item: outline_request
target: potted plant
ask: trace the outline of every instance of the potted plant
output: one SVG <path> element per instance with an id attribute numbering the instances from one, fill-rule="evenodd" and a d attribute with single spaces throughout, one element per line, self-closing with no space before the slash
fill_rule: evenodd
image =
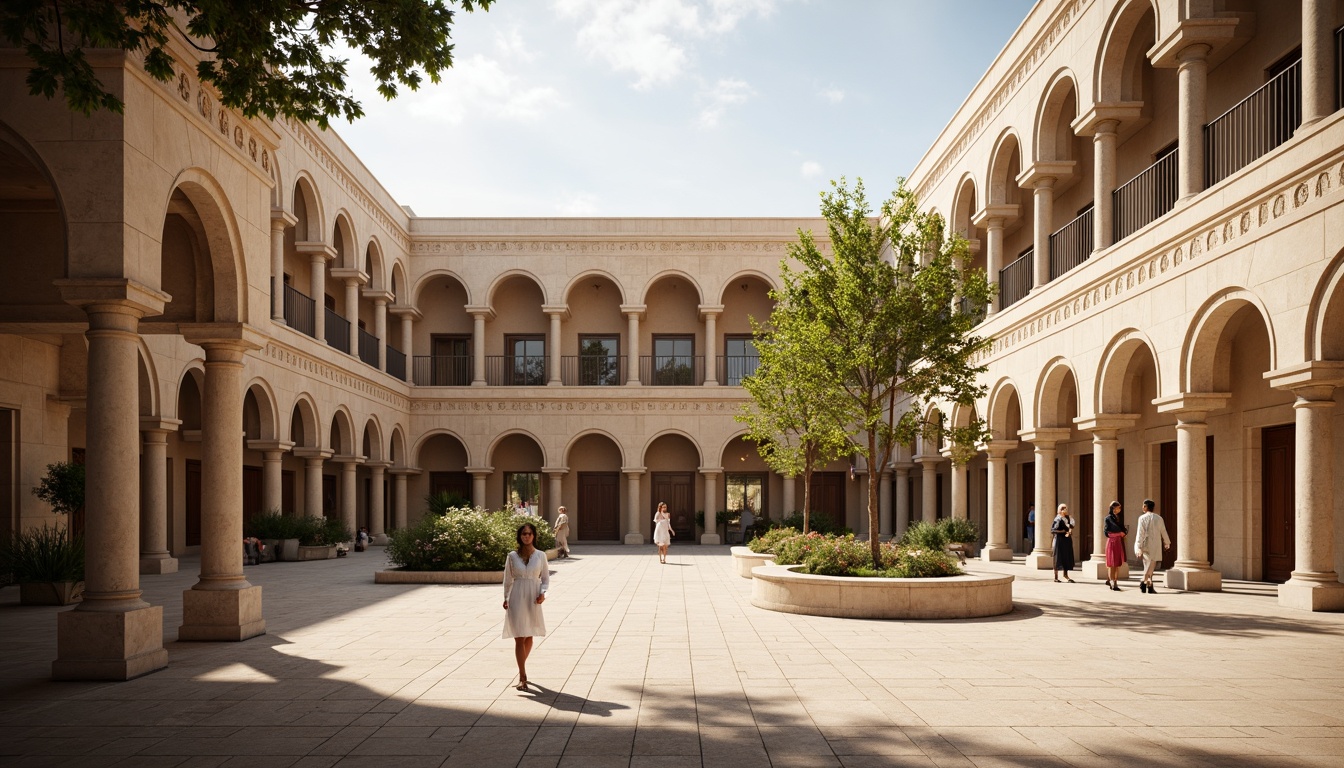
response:
<path id="1" fill-rule="evenodd" d="M 328 559 L 336 557 L 337 544 L 351 540 L 354 534 L 340 520 L 333 518 L 309 517 L 300 519 L 299 532 L 298 560 Z"/>
<path id="2" fill-rule="evenodd" d="M 290 561 L 299 559 L 298 552 L 302 523 L 299 517 L 283 515 L 279 510 L 272 510 L 254 515 L 244 523 L 244 536 L 258 538 L 275 552 L 277 560 Z"/>
<path id="3" fill-rule="evenodd" d="M 946 540 L 946 551 L 955 553 L 961 562 L 965 562 L 967 554 L 979 537 L 978 526 L 971 520 L 964 518 L 944 518 L 938 522 L 938 526 Z"/>
<path id="4" fill-rule="evenodd" d="M 27 605 L 66 605 L 80 601 L 83 589 L 85 558 L 83 536 L 70 533 L 66 527 L 45 525 L 17 533 L 0 548 L 0 571 L 8 572 L 20 586 L 20 603 Z"/>

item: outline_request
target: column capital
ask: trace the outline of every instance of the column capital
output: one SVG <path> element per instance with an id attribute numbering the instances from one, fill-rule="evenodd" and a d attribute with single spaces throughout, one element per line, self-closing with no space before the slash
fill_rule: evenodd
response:
<path id="1" fill-rule="evenodd" d="M 308 447 L 299 447 L 292 450 L 293 455 L 300 458 L 323 460 L 330 458 L 334 452 L 328 449 Z"/>
<path id="2" fill-rule="evenodd" d="M 1307 400 L 1323 400 L 1333 397 L 1333 389 L 1344 385 L 1344 361 L 1311 361 L 1266 372 L 1263 377 L 1272 387 L 1291 391 L 1297 396 Z"/>
<path id="3" fill-rule="evenodd" d="M 1074 423 L 1079 430 L 1093 432 L 1115 431 L 1133 426 L 1139 419 L 1139 414 L 1102 413 L 1087 417 L 1074 418 Z"/>
<path id="4" fill-rule="evenodd" d="M 170 295 L 128 278 L 64 278 L 53 281 L 65 302 L 89 311 L 99 311 L 133 315 L 137 318 L 162 314 L 164 307 L 172 300 Z"/>
<path id="5" fill-rule="evenodd" d="M 387 310 L 393 315 L 399 317 L 404 320 L 409 318 L 414 321 L 419 321 L 423 319 L 422 313 L 415 307 L 408 305 L 393 305 Z"/>
<path id="6" fill-rule="evenodd" d="M 462 470 L 470 474 L 474 477 L 491 475 L 494 471 L 494 467 L 483 466 L 479 467 L 466 467 Z"/>
<path id="7" fill-rule="evenodd" d="M 330 270 L 331 277 L 342 280 L 348 285 L 353 284 L 363 285 L 369 282 L 369 275 L 358 268 L 337 267 Z"/>
<path id="8" fill-rule="evenodd" d="M 1241 20 L 1234 16 L 1186 19 L 1175 25 L 1169 35 L 1150 50 L 1149 59 L 1155 68 L 1174 68 L 1184 61 L 1209 58 L 1229 47 L 1237 37 L 1237 28 Z"/>
<path id="9" fill-rule="evenodd" d="M 332 246 L 320 241 L 299 241 L 294 244 L 296 254 L 306 254 L 315 259 L 319 258 L 327 262 L 333 261 L 338 255 L 336 249 Z"/>
<path id="10" fill-rule="evenodd" d="M 158 417 L 141 417 L 139 421 L 141 432 L 166 434 L 171 432 L 175 432 L 180 428 L 182 421 L 178 419 L 173 419 Z"/>
<path id="11" fill-rule="evenodd" d="M 1103 133 L 1115 133 L 1119 123 L 1139 120 L 1142 115 L 1143 101 L 1134 102 L 1114 102 L 1093 104 L 1075 119 L 1070 125 L 1076 135 L 1085 137 Z"/>
<path id="12" fill-rule="evenodd" d="M 384 471 L 392 467 L 393 463 L 387 460 L 364 460 L 364 465 L 375 471 Z"/>
<path id="13" fill-rule="evenodd" d="M 1071 430 L 1067 428 L 1040 428 L 1033 430 L 1019 432 L 1019 436 L 1023 441 L 1031 443 L 1038 449 L 1053 449 L 1057 443 L 1068 439 L 1071 434 Z"/>
<path id="14" fill-rule="evenodd" d="M 194 323 L 181 325 L 182 337 L 189 343 L 201 347 L 207 351 L 233 351 L 239 354 L 264 348 L 268 337 L 258 329 L 245 323 Z"/>
<path id="15" fill-rule="evenodd" d="M 621 472 L 626 475 L 641 475 L 647 472 L 647 468 L 642 466 L 636 466 L 632 467 L 622 467 Z"/>
<path id="16" fill-rule="evenodd" d="M 404 466 L 400 467 L 393 467 L 387 471 L 395 476 L 415 476 L 423 473 L 423 469 L 416 467 L 409 467 Z"/>
<path id="17" fill-rule="evenodd" d="M 296 225 L 298 220 L 294 215 L 280 208 L 271 208 L 270 227 L 272 231 L 282 231 L 285 229 Z"/>
<path id="18" fill-rule="evenodd" d="M 491 307 L 486 305 L 469 305 L 464 307 L 464 311 L 474 318 L 479 317 L 483 317 L 487 320 L 493 320 L 496 316 L 495 310 Z"/>
<path id="19" fill-rule="evenodd" d="M 1223 408 L 1231 397 L 1231 393 L 1204 393 L 1182 393 L 1152 400 L 1159 413 L 1170 413 L 1176 415 L 1179 421 L 1190 423 L 1203 421 L 1209 412 Z"/>
<path id="20" fill-rule="evenodd" d="M 1077 164 L 1075 161 L 1037 161 L 1026 168 L 1017 176 L 1016 180 L 1019 186 L 1023 188 L 1048 189 L 1053 187 L 1057 181 L 1065 180 L 1071 177 Z"/>
<path id="21" fill-rule="evenodd" d="M 1021 206 L 1016 204 L 1002 204 L 998 205 L 989 205 L 973 214 L 971 223 L 977 227 L 982 226 L 989 228 L 997 226 L 1001 227 L 1010 222 L 1017 220 L 1021 215 Z"/>
<path id="22" fill-rule="evenodd" d="M 543 313 L 549 316 L 554 315 L 559 315 L 563 321 L 571 318 L 571 313 L 568 304 L 545 304 L 540 307 Z"/>
<path id="23" fill-rule="evenodd" d="M 706 476 L 716 476 L 724 473 L 724 467 L 700 467 L 698 470 L 699 473 Z"/>
<path id="24" fill-rule="evenodd" d="M 906 462 L 893 462 L 892 465 L 893 470 L 899 475 L 902 474 L 907 474 L 913 469 L 915 465 L 913 461 Z"/>
<path id="25" fill-rule="evenodd" d="M 628 316 L 633 315 L 642 319 L 647 307 L 643 304 L 623 304 L 619 306 L 619 311 L 624 315 Z"/>
<path id="26" fill-rule="evenodd" d="M 984 449 L 990 459 L 1000 459 L 1005 458 L 1008 452 L 1018 447 L 1020 441 L 1012 440 L 992 440 L 984 443 Z"/>
<path id="27" fill-rule="evenodd" d="M 248 449 L 260 451 L 277 451 L 282 452 L 290 450 L 294 446 L 294 442 L 272 439 L 269 440 L 260 439 L 256 440 L 248 440 L 246 445 Z"/>
<path id="28" fill-rule="evenodd" d="M 724 313 L 724 306 L 720 304 L 716 305 L 701 304 L 697 306 L 699 317 L 702 321 L 707 317 L 712 316 L 716 317 Z"/>
<path id="29" fill-rule="evenodd" d="M 944 460 L 944 457 L 940 454 L 928 454 L 913 457 L 913 463 L 918 464 L 926 468 L 931 465 L 941 464 Z"/>
<path id="30" fill-rule="evenodd" d="M 569 468 L 565 466 L 561 466 L 559 467 L 541 467 L 540 471 L 545 474 L 552 476 L 563 476 L 569 472 Z"/>
<path id="31" fill-rule="evenodd" d="M 366 288 L 361 291 L 361 297 L 374 301 L 376 303 L 381 302 L 386 305 L 391 304 L 395 299 L 395 295 L 389 291 L 378 289 Z"/>
<path id="32" fill-rule="evenodd" d="M 338 455 L 330 457 L 330 461 L 343 465 L 343 469 L 352 471 L 359 465 L 365 463 L 367 457 L 356 455 Z"/>

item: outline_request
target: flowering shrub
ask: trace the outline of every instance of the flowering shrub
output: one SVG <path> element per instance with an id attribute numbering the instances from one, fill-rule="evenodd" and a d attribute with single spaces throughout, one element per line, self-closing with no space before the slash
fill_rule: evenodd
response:
<path id="1" fill-rule="evenodd" d="M 881 563 L 875 566 L 867 543 L 854 540 L 853 535 L 837 536 L 812 532 L 805 535 L 796 535 L 783 538 L 774 544 L 775 562 L 781 565 L 802 565 L 801 572 L 820 575 L 900 578 L 920 578 L 954 576 L 962 573 L 955 556 L 941 549 L 908 544 L 886 543 L 880 547 Z"/>
<path id="2" fill-rule="evenodd" d="M 790 527 L 772 528 L 760 536 L 749 541 L 746 546 L 753 552 L 758 553 L 772 552 L 780 540 L 799 535 L 798 529 Z"/>
<path id="3" fill-rule="evenodd" d="M 386 548 L 387 557 L 391 563 L 405 570 L 478 571 L 502 571 L 508 552 L 517 548 L 516 533 L 519 526 L 528 521 L 537 527 L 536 547 L 544 551 L 555 546 L 555 537 L 548 523 L 543 518 L 515 515 L 512 510 L 489 512 L 479 508 L 448 509 L 443 515 L 427 514 L 415 525 L 393 532 Z"/>

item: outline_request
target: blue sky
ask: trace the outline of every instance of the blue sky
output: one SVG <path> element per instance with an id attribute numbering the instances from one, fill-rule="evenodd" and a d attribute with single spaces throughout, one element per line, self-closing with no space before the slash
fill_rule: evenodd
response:
<path id="1" fill-rule="evenodd" d="M 501 0 L 487 13 L 459 13 L 454 30 L 456 64 L 438 85 L 429 84 L 390 103 L 378 96 L 358 59 L 352 61 L 352 83 L 367 113 L 361 121 L 334 126 L 394 197 L 423 216 L 816 216 L 818 193 L 838 176 L 863 177 L 872 198 L 880 198 L 911 170 L 1031 8 L 1026 0 Z"/>

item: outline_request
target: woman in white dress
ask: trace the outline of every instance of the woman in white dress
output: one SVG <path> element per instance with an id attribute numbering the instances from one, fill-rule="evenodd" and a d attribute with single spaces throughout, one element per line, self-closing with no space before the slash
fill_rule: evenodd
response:
<path id="1" fill-rule="evenodd" d="M 667 551 L 675 532 L 671 529 L 670 516 L 665 503 L 659 502 L 653 521 L 655 525 L 653 539 L 658 548 L 660 563 L 666 564 Z"/>
<path id="2" fill-rule="evenodd" d="M 518 529 L 516 536 L 518 548 L 507 555 L 503 582 L 505 598 L 503 604 L 506 614 L 502 637 L 515 639 L 515 653 L 519 676 L 518 690 L 527 690 L 527 681 L 525 663 L 532 649 L 534 636 L 544 636 L 546 632 L 541 606 L 549 587 L 549 569 L 545 553 L 535 548 L 536 528 L 532 523 L 523 523 Z"/>

